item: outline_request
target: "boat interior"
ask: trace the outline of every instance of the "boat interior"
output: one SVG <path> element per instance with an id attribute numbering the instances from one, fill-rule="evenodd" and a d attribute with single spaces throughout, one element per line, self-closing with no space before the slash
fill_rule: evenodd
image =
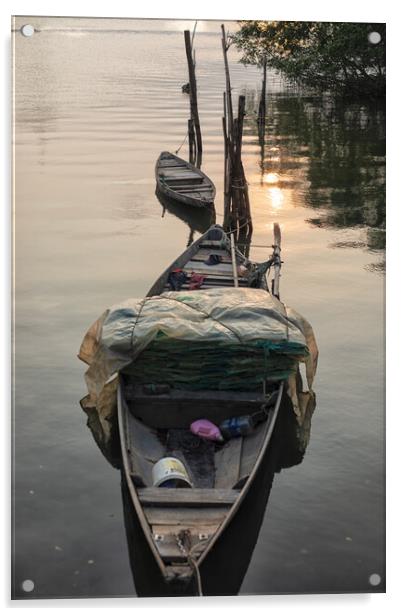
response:
<path id="1" fill-rule="evenodd" d="M 214 535 L 241 493 L 255 465 L 268 431 L 277 397 L 278 383 L 266 384 L 265 393 L 245 392 L 196 392 L 171 390 L 167 393 L 152 394 L 143 392 L 145 388 L 133 382 L 129 374 L 120 373 L 120 397 L 130 475 L 156 547 L 165 565 L 174 566 L 188 561 L 177 541 L 178 533 L 185 532 L 194 557 L 200 556 L 210 538 Z M 189 428 L 193 420 L 204 418 L 218 424 L 225 419 L 260 411 L 270 392 L 271 396 L 265 420 L 261 421 L 249 435 L 232 438 L 223 443 L 208 441 L 192 433 Z M 152 468 L 159 459 L 170 456 L 179 459 L 185 467 L 193 488 L 168 488 L 153 487 Z"/>
<path id="2" fill-rule="evenodd" d="M 257 286 L 256 282 L 252 282 L 253 265 L 236 247 L 232 255 L 229 238 L 220 227 L 216 226 L 212 228 L 195 242 L 165 271 L 148 292 L 148 296 L 157 295 L 170 290 L 193 290 L 235 286 L 235 275 L 234 270 L 236 270 L 236 284 L 241 287 Z M 258 282 L 258 286 L 268 290 L 266 279 L 264 275 Z M 187 278 L 177 276 L 180 284 L 175 284 L 175 274 L 178 270 L 182 270 Z"/>

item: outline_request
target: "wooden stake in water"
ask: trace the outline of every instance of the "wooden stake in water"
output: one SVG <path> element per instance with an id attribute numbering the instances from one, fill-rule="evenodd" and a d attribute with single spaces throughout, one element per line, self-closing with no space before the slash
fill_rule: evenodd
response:
<path id="1" fill-rule="evenodd" d="M 224 26 L 222 23 L 222 46 L 225 72 L 226 90 L 223 97 L 224 114 L 222 120 L 224 140 L 224 151 L 225 155 L 224 172 L 224 218 L 223 225 L 226 231 L 231 231 L 235 233 L 234 242 L 242 240 L 246 246 L 251 242 L 252 226 L 248 187 L 241 158 L 242 150 L 243 124 L 245 113 L 245 96 L 240 95 L 238 102 L 238 113 L 237 118 L 233 118 L 233 108 L 229 67 L 227 53 L 229 46 Z"/>
<path id="2" fill-rule="evenodd" d="M 232 265 L 234 281 L 234 286 L 237 287 L 239 286 L 238 280 L 237 265 L 235 247 L 234 236 L 232 232 L 230 235 L 231 252 L 232 264 Z"/>
<path id="3" fill-rule="evenodd" d="M 281 265 L 281 232 L 280 227 L 278 223 L 274 223 L 274 243 L 273 247 L 274 249 L 273 253 L 274 261 L 274 278 L 272 282 L 272 294 L 280 300 L 279 289 L 279 284 Z"/>
<path id="4" fill-rule="evenodd" d="M 198 168 L 201 168 L 202 150 L 202 140 L 198 110 L 197 95 L 197 89 L 193 56 L 190 34 L 190 30 L 185 30 L 184 33 L 186 53 L 189 74 L 190 94 L 190 111 L 195 133 L 196 147 L 196 159 L 195 163 Z"/>

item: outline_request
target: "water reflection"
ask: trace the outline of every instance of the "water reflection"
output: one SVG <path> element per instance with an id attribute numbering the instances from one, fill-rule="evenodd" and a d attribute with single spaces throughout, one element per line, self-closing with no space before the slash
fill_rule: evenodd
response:
<path id="1" fill-rule="evenodd" d="M 282 208 L 283 207 L 284 199 L 284 195 L 282 190 L 278 187 L 272 187 L 267 190 L 267 195 L 270 203 L 273 210 L 278 210 Z"/>
<path id="2" fill-rule="evenodd" d="M 235 595 L 239 593 L 244 578 L 247 572 L 265 514 L 275 474 L 302 462 L 310 439 L 311 419 L 316 406 L 315 395 L 311 396 L 302 417 L 296 417 L 290 397 L 284 395 L 274 432 L 266 455 L 259 469 L 255 479 L 238 512 L 215 546 L 211 557 L 207 557 L 200 567 L 204 595 Z M 138 596 L 192 596 L 197 594 L 195 584 L 171 586 L 165 583 L 149 547 L 132 504 L 124 472 L 121 470 L 121 482 L 122 500 L 128 552 L 136 592 Z M 99 410 L 92 408 L 88 397 L 81 400 L 81 405 L 88 417 L 87 425 L 93 437 L 107 461 L 117 469 L 122 469 L 118 432 L 116 405 L 107 417 L 102 411 L 102 404 Z M 105 394 L 104 407 L 110 407 L 110 401 L 116 392 L 116 382 L 112 382 Z"/>
<path id="3" fill-rule="evenodd" d="M 385 109 L 381 103 L 351 103 L 328 97 L 290 96 L 276 95 L 268 96 L 267 116 L 264 134 L 258 133 L 255 112 L 251 111 L 255 95 L 247 91 L 249 115 L 247 119 L 247 130 L 249 135 L 257 136 L 260 150 L 260 161 L 261 185 L 270 187 L 267 194 L 273 209 L 281 208 L 283 200 L 281 189 L 297 188 L 299 204 L 315 212 L 306 220 L 311 226 L 344 230 L 351 229 L 362 232 L 359 241 L 346 244 L 342 242 L 330 244 L 334 248 L 354 247 L 380 253 L 385 250 Z M 383 267 L 378 264 L 373 268 L 377 271 Z"/>
<path id="4" fill-rule="evenodd" d="M 269 172 L 271 173 L 264 173 L 263 178 L 263 182 L 267 184 L 275 184 L 277 183 L 279 179 L 279 175 L 276 173 Z M 271 162 L 280 160 L 279 159 L 279 157 L 275 157 L 275 159 L 271 158 Z"/>
<path id="5" fill-rule="evenodd" d="M 194 240 L 194 234 L 197 232 L 202 234 L 208 230 L 216 221 L 216 214 L 214 208 L 197 208 L 178 203 L 162 194 L 157 188 L 155 194 L 162 207 L 162 218 L 165 214 L 165 210 L 178 218 L 188 226 L 190 231 L 187 246 L 190 246 Z"/>

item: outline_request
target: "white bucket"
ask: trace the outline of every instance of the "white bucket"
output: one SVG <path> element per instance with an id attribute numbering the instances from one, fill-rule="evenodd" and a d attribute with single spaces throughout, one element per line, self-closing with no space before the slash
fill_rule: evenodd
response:
<path id="1" fill-rule="evenodd" d="M 170 487 L 193 487 L 185 467 L 179 459 L 172 457 L 167 457 L 159 460 L 152 468 L 152 475 L 153 485 L 156 487 L 163 487 L 164 482 L 172 482 Z"/>

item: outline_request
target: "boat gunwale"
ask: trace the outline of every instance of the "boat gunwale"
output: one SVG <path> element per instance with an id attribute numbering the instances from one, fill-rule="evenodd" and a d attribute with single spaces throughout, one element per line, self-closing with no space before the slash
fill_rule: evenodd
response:
<path id="1" fill-rule="evenodd" d="M 133 504 L 141 526 L 150 548 L 163 575 L 166 577 L 166 566 L 161 557 L 152 537 L 150 527 L 146 517 L 130 472 L 127 447 L 127 440 L 128 430 L 125 415 L 129 410 L 124 408 L 123 399 L 126 407 L 128 406 L 123 394 L 123 389 L 119 378 L 117 393 L 117 404 L 119 429 L 123 466 L 127 484 L 131 498 Z"/>

